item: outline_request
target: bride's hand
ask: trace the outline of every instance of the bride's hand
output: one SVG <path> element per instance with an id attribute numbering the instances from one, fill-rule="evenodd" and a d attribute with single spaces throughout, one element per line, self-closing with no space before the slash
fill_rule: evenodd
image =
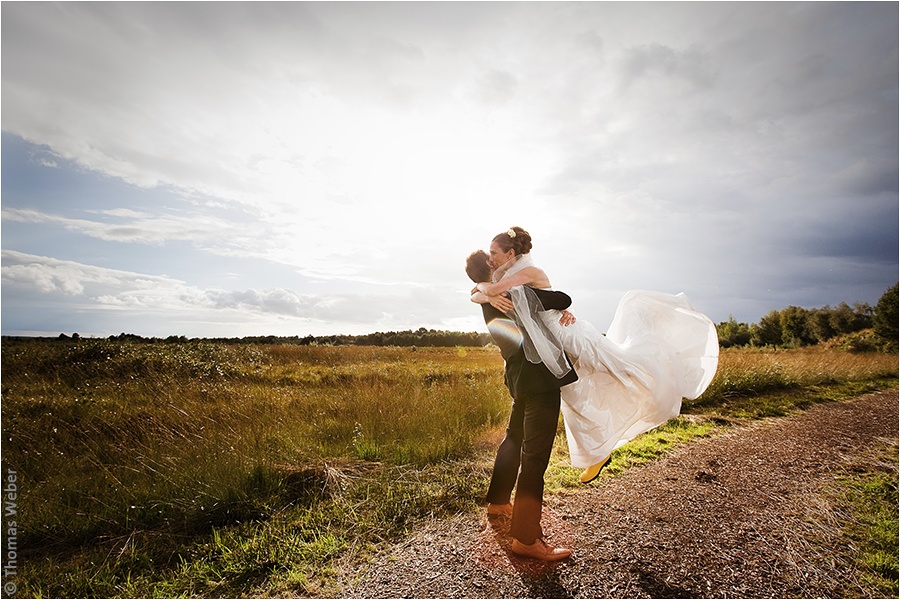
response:
<path id="1" fill-rule="evenodd" d="M 567 310 L 561 310 L 561 317 L 559 323 L 564 326 L 568 326 L 576 322 L 576 318 L 572 313 Z"/>
<path id="2" fill-rule="evenodd" d="M 495 308 L 500 311 L 505 313 L 512 312 L 514 308 L 513 302 L 507 297 L 502 295 L 500 296 L 489 296 L 489 303 Z"/>

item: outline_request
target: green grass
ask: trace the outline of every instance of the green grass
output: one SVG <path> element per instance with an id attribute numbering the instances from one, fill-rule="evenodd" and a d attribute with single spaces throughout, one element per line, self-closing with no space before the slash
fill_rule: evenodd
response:
<path id="1" fill-rule="evenodd" d="M 850 518 L 845 520 L 843 534 L 860 549 L 858 560 L 865 584 L 890 597 L 898 597 L 898 541 L 900 534 L 898 526 L 898 447 L 895 443 L 882 445 L 879 462 L 874 461 L 861 466 L 860 472 L 852 474 L 841 481 L 846 491 L 842 500 L 849 508 Z"/>
<path id="2" fill-rule="evenodd" d="M 84 340 L 66 343 L 3 342 L 3 464 L 18 474 L 19 595 L 53 597 L 116 597 L 336 595 L 338 565 L 349 560 L 363 560 L 366 554 L 410 531 L 420 519 L 472 510 L 480 505 L 488 484 L 493 454 L 505 428 L 510 401 L 502 380 L 502 362 L 496 349 L 246 346 L 205 343 L 155 344 Z M 604 477 L 653 459 L 681 443 L 713 433 L 727 423 L 783 414 L 810 404 L 896 386 L 897 356 L 852 354 L 835 350 L 768 353 L 748 350 L 723 352 L 719 373 L 704 397 L 685 404 L 682 416 L 616 450 Z M 578 471 L 568 466 L 563 429 L 547 477 L 549 491 L 579 488 Z"/>
<path id="3" fill-rule="evenodd" d="M 77 549 L 27 557 L 25 575 L 29 580 L 28 595 L 55 597 L 228 597 L 294 595 L 336 595 L 336 561 L 349 552 L 364 553 L 407 532 L 421 518 L 471 510 L 480 502 L 471 489 L 473 480 L 486 481 L 486 473 L 440 468 L 385 467 L 376 469 L 362 465 L 344 465 L 340 480 L 314 497 L 299 499 L 290 492 L 290 485 L 280 487 L 281 499 L 270 513 L 212 528 L 205 534 L 185 535 L 184 531 L 158 529 L 133 531 L 126 535 L 101 539 Z"/>
<path id="4" fill-rule="evenodd" d="M 842 580 L 843 588 L 839 590 L 844 597 L 877 597 L 894 598 L 898 596 L 898 541 L 900 534 L 898 527 L 898 446 L 895 440 L 875 440 L 867 453 L 848 462 L 823 495 L 825 501 L 810 518 L 814 526 L 837 531 L 827 541 L 812 539 L 813 543 L 820 544 L 830 557 L 834 566 L 839 566 L 842 572 L 850 572 L 854 575 Z"/>
<path id="5" fill-rule="evenodd" d="M 639 436 L 612 452 L 609 463 L 600 474 L 599 479 L 616 477 L 631 467 L 653 461 L 679 445 L 710 434 L 720 426 L 712 419 L 693 419 L 683 416 L 671 420 L 647 433 Z M 561 432 L 557 437 L 551 463 L 545 476 L 546 492 L 557 493 L 569 489 L 583 487 L 578 478 L 581 470 L 570 467 L 565 433 Z"/>
<path id="6" fill-rule="evenodd" d="M 410 522 L 434 512 L 444 514 L 472 508 L 486 479 L 483 468 L 467 467 L 485 430 L 505 422 L 509 400 L 502 382 L 502 362 L 494 351 L 482 349 L 451 350 L 224 346 L 212 344 L 126 344 L 84 340 L 76 344 L 3 344 L 4 466 L 17 471 L 20 491 L 19 542 L 23 562 L 19 592 L 36 596 L 104 596 L 306 594 L 332 586 L 335 557 L 405 533 Z"/>

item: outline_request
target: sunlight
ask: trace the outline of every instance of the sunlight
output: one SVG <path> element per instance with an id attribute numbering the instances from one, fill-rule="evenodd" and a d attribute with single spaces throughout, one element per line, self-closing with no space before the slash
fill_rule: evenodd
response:
<path id="1" fill-rule="evenodd" d="M 495 319 L 488 324 L 489 333 L 497 340 L 505 340 L 517 346 L 521 344 L 523 340 L 522 334 L 515 322 L 508 319 Z"/>
<path id="2" fill-rule="evenodd" d="M 286 115 L 278 136 L 283 152 L 256 161 L 254 176 L 270 199 L 265 205 L 272 210 L 270 235 L 253 250 L 281 263 L 301 266 L 305 271 L 347 277 L 372 274 L 388 265 L 414 267 L 408 260 L 428 260 L 417 255 L 416 248 L 455 248 L 475 230 L 476 234 L 455 255 L 485 245 L 496 231 L 517 222 L 537 222 L 542 207 L 531 196 L 554 164 L 551 153 L 517 144 L 508 117 L 486 123 L 478 112 L 466 113 L 452 107 L 410 114 L 369 107 L 352 110 L 319 100 L 330 113 L 340 112 L 340 125 L 327 130 L 314 126 L 306 130 L 310 118 L 299 114 Z M 305 159 L 290 161 L 290 147 L 306 147 Z M 372 268 L 372 258 L 381 263 Z"/>

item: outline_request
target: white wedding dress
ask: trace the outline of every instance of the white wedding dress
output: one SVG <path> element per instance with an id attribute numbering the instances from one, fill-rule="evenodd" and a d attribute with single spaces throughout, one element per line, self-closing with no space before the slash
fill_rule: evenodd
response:
<path id="1" fill-rule="evenodd" d="M 561 388 L 562 407 L 571 462 L 576 468 L 586 468 L 602 461 L 617 447 L 677 416 L 683 399 L 695 399 L 707 389 L 717 369 L 719 350 L 717 331 L 711 320 L 693 308 L 684 293 L 675 295 L 652 291 L 628 291 L 621 300 L 605 336 L 589 323 L 580 319 L 566 328 L 559 324 L 560 312 L 553 310 L 535 312 L 532 305 L 530 314 L 543 321 L 543 326 L 536 326 L 525 316 L 523 325 L 537 350 L 531 350 L 530 361 L 537 362 L 536 352 L 553 371 L 553 346 L 562 348 L 578 375 L 577 382 Z M 529 312 L 524 289 L 520 286 L 509 291 L 519 316 Z"/>
<path id="2" fill-rule="evenodd" d="M 679 415 L 683 398 L 694 399 L 704 392 L 714 376 L 718 361 L 718 339 L 715 327 L 708 317 L 694 310 L 685 295 L 636 290 L 625 293 L 605 337 L 589 323 L 580 319 L 568 327 L 560 326 L 557 310 L 541 313 L 549 328 L 557 334 L 578 375 L 578 381 L 561 389 L 563 413 L 571 462 L 574 467 L 585 468 L 602 461 L 617 447 Z"/>

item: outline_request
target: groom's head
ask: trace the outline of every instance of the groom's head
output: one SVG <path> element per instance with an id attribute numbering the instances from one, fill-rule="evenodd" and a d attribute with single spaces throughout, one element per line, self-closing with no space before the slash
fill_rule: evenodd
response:
<path id="1" fill-rule="evenodd" d="M 482 250 L 478 250 L 469 255 L 466 261 L 466 273 L 474 283 L 491 282 L 491 269 L 489 265 L 489 257 L 487 253 Z"/>

